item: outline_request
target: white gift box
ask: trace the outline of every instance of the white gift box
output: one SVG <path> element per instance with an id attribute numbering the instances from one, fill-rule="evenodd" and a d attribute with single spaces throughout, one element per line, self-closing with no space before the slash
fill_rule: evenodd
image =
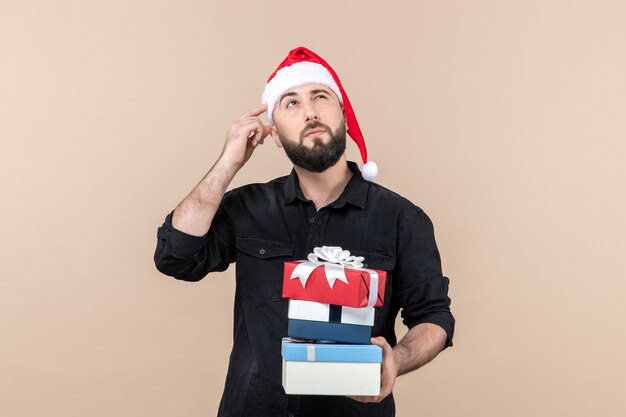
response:
<path id="1" fill-rule="evenodd" d="M 382 356 L 382 349 L 377 345 L 318 344 L 302 343 L 283 339 L 282 347 L 283 367 L 282 384 L 287 394 L 306 395 L 377 396 L 380 392 L 380 379 Z"/>
<path id="2" fill-rule="evenodd" d="M 375 312 L 374 307 L 355 308 L 342 306 L 332 306 L 328 304 L 309 301 L 290 299 L 289 301 L 288 318 L 293 319 L 316 321 L 325 322 L 336 321 L 343 324 L 349 324 L 367 326 L 374 326 Z M 337 318 L 333 319 L 332 309 L 337 309 Z"/>

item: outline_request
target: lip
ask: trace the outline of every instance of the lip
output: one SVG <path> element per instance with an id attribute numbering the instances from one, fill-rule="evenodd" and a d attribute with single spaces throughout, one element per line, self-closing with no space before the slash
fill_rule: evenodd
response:
<path id="1" fill-rule="evenodd" d="M 314 129 L 312 129 L 306 132 L 305 137 L 307 137 L 311 135 L 314 135 L 324 133 L 325 131 L 324 129 L 316 128 Z"/>

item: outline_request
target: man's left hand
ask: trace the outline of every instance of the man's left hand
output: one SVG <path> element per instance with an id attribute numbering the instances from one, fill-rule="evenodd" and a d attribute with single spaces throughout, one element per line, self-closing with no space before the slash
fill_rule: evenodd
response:
<path id="1" fill-rule="evenodd" d="M 348 397 L 357 401 L 365 403 L 373 402 L 378 403 L 388 396 L 392 392 L 398 373 L 398 365 L 393 348 L 389 345 L 384 337 L 380 336 L 371 338 L 371 343 L 382 347 L 383 353 L 381 375 L 381 385 L 380 394 L 377 396 L 354 396 Z"/>

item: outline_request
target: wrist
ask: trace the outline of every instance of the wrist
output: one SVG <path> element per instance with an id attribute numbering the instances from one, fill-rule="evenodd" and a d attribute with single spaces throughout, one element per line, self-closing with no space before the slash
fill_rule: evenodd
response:
<path id="1" fill-rule="evenodd" d="M 241 168 L 242 168 L 243 164 L 239 164 L 230 160 L 229 158 L 222 154 L 218 159 L 214 165 L 212 171 L 221 177 L 227 179 L 229 183 Z"/>

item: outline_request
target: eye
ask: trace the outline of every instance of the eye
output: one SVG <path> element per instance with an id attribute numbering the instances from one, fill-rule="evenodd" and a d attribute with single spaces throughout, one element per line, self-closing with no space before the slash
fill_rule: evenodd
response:
<path id="1" fill-rule="evenodd" d="M 297 104 L 297 101 L 295 100 L 289 100 L 286 102 L 286 106 L 287 108 L 292 107 L 292 106 Z"/>
<path id="2" fill-rule="evenodd" d="M 322 94 L 320 94 L 314 97 L 316 99 L 320 98 L 325 99 L 327 98 L 326 95 Z"/>

